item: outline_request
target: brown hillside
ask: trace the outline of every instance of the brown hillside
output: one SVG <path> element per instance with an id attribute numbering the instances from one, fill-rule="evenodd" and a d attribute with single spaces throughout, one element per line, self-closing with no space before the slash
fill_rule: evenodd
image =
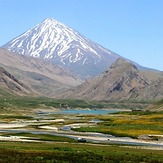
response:
<path id="1" fill-rule="evenodd" d="M 150 82 L 146 77 L 141 74 L 137 68 L 133 64 L 126 61 L 122 59 L 118 59 L 115 63 L 112 64 L 110 68 L 101 75 L 97 77 L 87 81 L 79 86 L 78 86 L 65 94 L 61 97 L 68 98 L 77 98 L 93 100 L 124 100 L 129 99 L 135 94 L 139 92 L 147 86 Z"/>
<path id="2" fill-rule="evenodd" d="M 4 69 L 5 68 L 0 67 L 0 88 L 2 88 L 7 89 L 7 90 L 19 95 L 22 95 L 33 94 L 32 90 L 24 84 L 18 80 L 12 75 Z"/>
<path id="3" fill-rule="evenodd" d="M 70 71 L 54 64 L 40 59 L 18 55 L 10 52 L 4 49 L 0 49 L 0 66 L 5 68 L 6 70 L 12 74 L 20 81 L 32 89 L 36 93 L 41 95 L 52 96 L 58 93 L 71 88 L 78 85 L 82 82 L 79 78 L 75 77 Z"/>
<path id="4" fill-rule="evenodd" d="M 153 81 L 141 91 L 139 93 L 135 98 L 139 100 L 145 99 L 148 100 L 159 100 L 163 99 L 163 78 L 158 78 L 158 79 Z"/>

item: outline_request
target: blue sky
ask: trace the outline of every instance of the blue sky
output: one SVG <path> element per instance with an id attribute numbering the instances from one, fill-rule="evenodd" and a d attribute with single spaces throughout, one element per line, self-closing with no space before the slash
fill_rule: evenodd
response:
<path id="1" fill-rule="evenodd" d="M 26 31 L 42 21 L 46 18 L 51 17 L 76 30 L 88 38 L 117 53 L 122 56 L 132 60 L 144 66 L 161 70 L 163 71 L 163 0 L 0 0 L 0 19 L 1 23 L 0 28 L 0 46 Z"/>

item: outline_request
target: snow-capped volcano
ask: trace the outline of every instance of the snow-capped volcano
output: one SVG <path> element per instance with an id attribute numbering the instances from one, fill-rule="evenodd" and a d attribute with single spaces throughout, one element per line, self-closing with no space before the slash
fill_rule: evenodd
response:
<path id="1" fill-rule="evenodd" d="M 57 64 L 62 65 L 79 74 L 83 76 L 92 76 L 98 74 L 110 66 L 110 64 L 116 60 L 120 56 L 116 54 L 94 42 L 91 41 L 82 35 L 78 32 L 72 29 L 56 20 L 52 18 L 47 18 L 42 22 L 24 33 L 5 44 L 3 47 L 11 51 L 24 55 L 41 58 L 52 61 Z"/>

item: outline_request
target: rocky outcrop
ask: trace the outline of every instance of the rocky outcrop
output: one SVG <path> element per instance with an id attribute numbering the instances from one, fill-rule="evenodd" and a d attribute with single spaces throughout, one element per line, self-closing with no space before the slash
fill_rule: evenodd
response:
<path id="1" fill-rule="evenodd" d="M 155 99 L 159 100 L 163 99 L 163 78 L 158 78 L 157 80 L 153 81 L 141 91 L 139 93 L 135 98 L 139 100 L 143 99 L 150 100 L 157 100 Z"/>
<path id="2" fill-rule="evenodd" d="M 25 95 L 29 94 L 33 94 L 33 91 L 28 87 L 24 84 L 18 80 L 12 75 L 4 69 L 5 68 L 0 67 L 0 86 L 1 88 L 5 88 L 10 91 L 16 94 L 22 95 L 25 94 L 23 95 L 27 94 Z"/>

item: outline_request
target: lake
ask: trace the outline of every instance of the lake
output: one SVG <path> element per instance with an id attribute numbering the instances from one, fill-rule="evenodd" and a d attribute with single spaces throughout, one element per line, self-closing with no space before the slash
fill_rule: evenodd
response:
<path id="1" fill-rule="evenodd" d="M 114 110 L 100 109 L 88 109 L 90 110 L 86 109 L 79 109 L 81 110 L 75 109 L 72 109 L 68 110 L 62 110 L 58 111 L 50 112 L 43 111 L 35 113 L 39 116 L 44 116 L 52 114 L 78 114 L 91 115 L 95 115 L 106 114 L 110 114 L 119 112 L 119 110 L 116 110 L 112 109 Z"/>
<path id="2" fill-rule="evenodd" d="M 86 114 L 90 115 L 94 114 L 92 115 L 106 114 L 116 113 L 120 111 L 116 110 L 104 110 L 100 109 L 92 110 L 88 110 L 84 109 L 80 110 L 76 110 L 72 109 L 74 110 L 63 110 L 59 112 L 56 113 L 59 114 Z"/>

